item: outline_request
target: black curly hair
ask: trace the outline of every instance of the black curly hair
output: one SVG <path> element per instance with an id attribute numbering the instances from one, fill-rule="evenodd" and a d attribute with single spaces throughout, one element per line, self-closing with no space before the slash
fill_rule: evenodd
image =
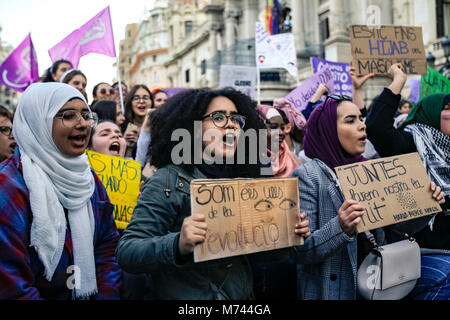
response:
<path id="1" fill-rule="evenodd" d="M 165 104 L 152 113 L 151 122 L 151 131 L 152 139 L 149 147 L 150 163 L 156 167 L 160 168 L 173 163 L 171 157 L 172 150 L 180 141 L 171 141 L 172 133 L 177 129 L 185 129 L 190 133 L 191 145 L 191 157 L 190 162 L 181 164 L 187 171 L 192 171 L 194 166 L 194 137 L 200 132 L 194 132 L 194 121 L 201 121 L 207 110 L 212 100 L 217 97 L 225 97 L 231 100 L 237 108 L 238 113 L 246 117 L 244 133 L 250 129 L 255 129 L 258 141 L 257 145 L 251 147 L 259 154 L 267 150 L 259 150 L 260 146 L 259 139 L 260 135 L 258 134 L 260 129 L 266 129 L 264 123 L 258 116 L 256 109 L 256 102 L 252 101 L 247 95 L 233 89 L 222 89 L 218 90 L 204 89 L 193 89 L 179 93 L 167 100 Z M 230 166 L 232 166 L 235 177 L 256 177 L 260 176 L 262 164 L 261 157 L 257 156 L 250 157 L 250 141 L 241 137 L 238 143 L 239 150 L 239 144 L 244 143 L 245 151 L 245 165 L 237 163 L 235 154 L 235 164 Z M 257 158 L 255 162 L 249 160 Z"/>

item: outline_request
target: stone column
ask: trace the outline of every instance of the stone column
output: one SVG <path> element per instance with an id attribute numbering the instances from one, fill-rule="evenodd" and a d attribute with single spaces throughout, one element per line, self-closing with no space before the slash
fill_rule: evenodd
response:
<path id="1" fill-rule="evenodd" d="M 347 29 L 348 19 L 345 5 L 347 1 L 341 0 L 329 0 L 329 26 L 330 36 L 324 44 L 325 46 L 325 58 L 328 60 L 342 62 L 349 62 L 351 59 L 350 42 Z"/>
<path id="2" fill-rule="evenodd" d="M 304 22 L 305 24 L 304 17 L 304 8 L 302 0 L 292 1 L 291 11 L 292 17 L 292 31 L 294 35 L 296 48 L 297 53 L 305 48 L 305 37 Z"/>

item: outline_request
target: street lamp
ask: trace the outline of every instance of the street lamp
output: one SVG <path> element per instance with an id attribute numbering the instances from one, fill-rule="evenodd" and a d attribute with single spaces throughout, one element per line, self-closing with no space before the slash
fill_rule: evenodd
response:
<path id="1" fill-rule="evenodd" d="M 426 58 L 427 64 L 432 68 L 434 68 L 436 58 L 434 56 L 430 51 L 428 55 Z"/>
<path id="2" fill-rule="evenodd" d="M 446 62 L 440 71 L 442 74 L 448 78 L 450 78 L 450 63 L 449 59 L 450 55 L 450 40 L 448 36 L 446 36 L 444 40 L 441 43 L 442 46 L 444 50 L 444 55 L 446 58 Z"/>

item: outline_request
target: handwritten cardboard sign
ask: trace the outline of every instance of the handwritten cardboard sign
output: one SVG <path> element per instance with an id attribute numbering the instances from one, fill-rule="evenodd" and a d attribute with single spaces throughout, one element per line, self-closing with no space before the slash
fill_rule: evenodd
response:
<path id="1" fill-rule="evenodd" d="M 193 213 L 200 213 L 205 215 L 208 228 L 205 241 L 194 248 L 194 261 L 197 262 L 293 246 L 303 244 L 303 238 L 295 234 L 294 230 L 299 218 L 299 207 L 298 180 L 294 178 L 273 178 L 271 179 L 245 179 L 193 180 L 191 184 L 191 209 Z"/>
<path id="2" fill-rule="evenodd" d="M 129 222 L 138 198 L 140 189 L 141 171 L 141 163 L 138 161 L 130 160 L 120 157 L 106 155 L 88 150 L 86 152 L 90 166 L 96 173 L 104 185 L 110 200 L 114 207 L 114 218 L 118 229 L 125 229 Z"/>
<path id="3" fill-rule="evenodd" d="M 432 193 L 430 189 L 430 181 L 419 156 L 417 152 L 408 154 L 378 159 L 337 167 L 336 170 L 345 198 L 358 201 L 365 209 L 365 213 L 357 227 L 357 231 L 361 232 L 433 214 L 441 211 L 439 204 L 432 197 Z"/>
<path id="4" fill-rule="evenodd" d="M 446 94 L 450 93 L 450 80 L 448 79 L 437 71 L 430 67 L 428 67 L 428 72 L 426 75 L 422 75 L 420 85 L 420 97 L 421 99 L 429 95 L 436 93 L 446 93 Z"/>
<path id="5" fill-rule="evenodd" d="M 406 74 L 427 74 L 427 65 L 421 27 L 397 26 L 382 26 L 379 28 L 370 28 L 364 25 L 351 25 L 349 31 L 350 35 L 351 51 L 353 59 L 353 64 L 358 75 L 364 75 L 369 73 L 382 74 L 387 74 L 390 67 L 396 63 L 401 63 L 404 67 Z"/>
<path id="6" fill-rule="evenodd" d="M 334 79 L 333 74 L 329 68 L 330 67 L 324 66 L 321 70 L 314 74 L 300 85 L 292 91 L 285 97 L 298 111 L 302 111 L 307 107 L 308 103 L 315 93 L 321 83 L 326 84 L 329 90 L 329 94 L 335 94 L 334 83 Z"/>

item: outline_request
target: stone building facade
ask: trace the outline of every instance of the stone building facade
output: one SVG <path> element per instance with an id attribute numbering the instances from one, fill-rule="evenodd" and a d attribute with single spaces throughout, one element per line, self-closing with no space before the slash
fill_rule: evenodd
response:
<path id="1" fill-rule="evenodd" d="M 168 49 L 166 59 L 163 64 L 167 71 L 168 86 L 192 88 L 203 87 L 217 88 L 219 84 L 219 75 L 220 65 L 227 64 L 255 66 L 255 21 L 264 21 L 265 0 L 167 0 L 168 4 L 165 15 L 168 27 Z M 445 59 L 441 42 L 450 32 L 450 0 L 279 0 L 282 11 L 282 29 L 293 33 L 295 38 L 300 82 L 312 75 L 310 56 L 318 56 L 332 61 L 347 62 L 351 60 L 349 35 L 348 31 L 351 24 L 365 24 L 375 15 L 381 25 L 400 25 L 421 26 L 423 30 L 423 37 L 427 55 L 430 51 L 436 58 L 436 68 L 445 64 Z M 262 69 L 261 74 L 261 100 L 265 103 L 284 96 L 296 86 L 297 82 L 286 71 L 279 69 Z M 368 104 L 390 81 L 385 77 L 377 77 L 369 80 L 365 94 Z M 405 96 L 409 89 L 405 88 Z"/>

